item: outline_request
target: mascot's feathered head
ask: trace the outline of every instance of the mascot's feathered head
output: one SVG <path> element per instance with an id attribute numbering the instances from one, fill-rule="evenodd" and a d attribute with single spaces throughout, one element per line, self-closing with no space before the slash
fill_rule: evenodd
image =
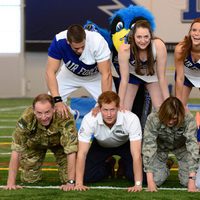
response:
<path id="1" fill-rule="evenodd" d="M 104 29 L 100 27 L 96 24 L 88 20 L 86 24 L 84 26 L 85 29 L 98 32 L 105 38 L 111 50 L 113 49 L 113 44 L 115 48 L 117 52 L 119 48 L 119 47 L 124 41 L 124 40 L 133 26 L 136 21 L 143 19 L 147 20 L 150 24 L 151 27 L 154 32 L 155 28 L 155 24 L 154 17 L 151 12 L 144 7 L 142 6 L 136 6 L 130 5 L 129 7 L 123 8 L 117 11 L 111 16 L 109 20 L 110 24 L 110 28 L 111 32 L 110 32 L 106 29 Z"/>
<path id="2" fill-rule="evenodd" d="M 121 9 L 114 13 L 112 17 L 110 17 L 110 26 L 112 38 L 113 45 L 118 52 L 119 47 L 124 41 L 124 39 L 127 35 L 131 29 L 134 25 L 136 21 L 143 19 L 147 20 L 149 22 L 152 29 L 154 31 L 156 26 L 155 24 L 154 17 L 151 12 L 144 7 L 142 6 L 136 6 L 130 5 L 129 7 Z"/>

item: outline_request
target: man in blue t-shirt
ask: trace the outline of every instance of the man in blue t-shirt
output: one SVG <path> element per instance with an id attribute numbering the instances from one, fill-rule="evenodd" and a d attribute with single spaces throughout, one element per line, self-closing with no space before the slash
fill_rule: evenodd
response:
<path id="1" fill-rule="evenodd" d="M 85 88 L 93 97 L 94 97 L 95 101 L 102 92 L 110 90 L 114 90 L 114 86 L 112 86 L 112 78 L 110 56 L 111 52 L 110 51 L 107 43 L 103 37 L 99 33 L 95 32 L 91 32 L 83 29 L 81 25 L 73 24 L 66 30 L 57 34 L 51 44 L 48 50 L 48 58 L 46 70 L 46 78 L 47 84 L 51 94 L 54 98 L 56 105 L 56 109 L 62 116 L 67 115 L 67 107 L 64 103 L 66 102 L 68 96 L 74 91 L 81 87 Z M 59 72 L 58 71 L 62 62 L 63 60 L 63 64 Z"/>

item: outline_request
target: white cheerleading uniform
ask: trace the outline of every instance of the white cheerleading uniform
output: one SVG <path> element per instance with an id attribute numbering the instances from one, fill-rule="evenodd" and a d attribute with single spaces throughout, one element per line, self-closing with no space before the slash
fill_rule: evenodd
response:
<path id="1" fill-rule="evenodd" d="M 192 59 L 191 54 L 185 59 L 184 63 L 184 67 L 185 75 L 187 78 L 195 87 L 200 88 L 200 60 L 195 63 L 194 63 Z"/>
<path id="2" fill-rule="evenodd" d="M 63 64 L 57 76 L 57 80 L 59 89 L 59 93 L 64 101 L 66 101 L 68 96 L 74 91 L 79 88 L 82 87 L 86 89 L 93 96 L 96 101 L 98 97 L 102 92 L 101 87 L 101 76 L 98 70 L 97 63 L 105 61 L 110 59 L 111 52 L 110 51 L 107 43 L 103 37 L 98 33 L 85 30 L 86 34 L 85 48 L 80 56 L 75 53 L 67 42 L 66 35 L 67 37 L 67 30 L 66 30 L 56 35 L 50 46 L 48 50 L 48 55 L 53 58 L 59 60 L 63 60 Z"/>
<path id="3" fill-rule="evenodd" d="M 92 136 L 96 139 L 99 145 L 106 148 L 118 147 L 124 144 L 129 140 L 132 141 L 141 140 L 142 138 L 142 134 L 140 122 L 138 117 L 133 113 L 129 111 L 122 112 L 118 111 L 117 117 L 117 121 L 116 122 L 111 129 L 105 125 L 102 118 L 102 114 L 98 113 L 97 117 L 92 116 L 92 112 L 88 113 L 83 119 L 81 126 L 79 130 L 78 137 L 79 141 L 90 143 Z"/>
<path id="4" fill-rule="evenodd" d="M 158 79 L 155 67 L 155 64 L 154 67 L 155 74 L 153 75 L 146 75 L 145 72 L 146 74 L 147 65 L 147 61 L 141 61 L 142 64 L 141 69 L 141 70 L 144 74 L 145 75 L 140 75 L 136 74 L 135 69 L 135 62 L 134 55 L 131 54 L 133 53 L 131 53 L 129 61 L 129 73 L 137 77 L 147 83 L 158 82 Z M 152 40 L 152 46 L 153 56 L 156 63 L 156 50 L 154 42 Z M 134 77 L 130 77 L 130 79 L 132 78 Z"/>

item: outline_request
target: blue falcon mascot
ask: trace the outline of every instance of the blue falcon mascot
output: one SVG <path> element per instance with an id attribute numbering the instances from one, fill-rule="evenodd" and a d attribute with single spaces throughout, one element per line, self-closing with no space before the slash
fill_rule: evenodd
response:
<path id="1" fill-rule="evenodd" d="M 131 29 L 134 25 L 137 20 L 145 19 L 149 22 L 153 31 L 155 30 L 155 23 L 154 18 L 151 12 L 144 7 L 142 6 L 136 6 L 130 5 L 129 7 L 123 8 L 117 11 L 110 17 L 109 21 L 110 27 L 110 31 L 107 30 L 100 27 L 94 23 L 90 21 L 87 21 L 86 25 L 84 26 L 87 30 L 99 32 L 105 39 L 107 42 L 111 50 L 112 54 L 112 62 L 114 66 L 113 78 L 114 78 L 115 85 L 118 91 L 120 80 L 120 76 L 118 60 L 118 50 L 121 44 L 123 43 L 127 43 L 128 34 L 131 34 Z M 132 112 L 136 113 L 140 119 L 141 120 L 142 128 L 144 128 L 147 116 L 151 109 L 151 101 L 148 92 L 143 88 L 145 87 L 141 86 L 138 91 L 138 92 L 134 101 L 134 106 L 133 104 Z"/>

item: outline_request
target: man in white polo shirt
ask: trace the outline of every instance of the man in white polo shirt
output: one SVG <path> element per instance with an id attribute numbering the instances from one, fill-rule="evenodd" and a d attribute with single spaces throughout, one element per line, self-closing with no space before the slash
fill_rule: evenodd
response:
<path id="1" fill-rule="evenodd" d="M 134 186 L 127 188 L 129 192 L 142 191 L 142 181 L 143 177 L 142 172 L 141 143 L 142 138 L 142 134 L 140 122 L 137 116 L 129 111 L 121 112 L 119 110 L 119 106 L 120 100 L 118 95 L 114 92 L 110 91 L 106 91 L 101 94 L 98 99 L 98 103 L 100 108 L 100 111 L 95 118 L 91 112 L 84 117 L 80 128 L 78 137 L 79 141 L 76 170 L 76 183 L 75 190 L 84 191 L 90 188 L 86 186 L 85 187 L 84 183 L 93 182 L 99 181 L 108 176 L 108 172 L 106 160 L 113 155 L 119 155 L 124 162 L 125 166 L 126 177 L 130 180 L 134 182 Z M 92 145 L 90 142 L 93 135 L 93 140 Z"/>

